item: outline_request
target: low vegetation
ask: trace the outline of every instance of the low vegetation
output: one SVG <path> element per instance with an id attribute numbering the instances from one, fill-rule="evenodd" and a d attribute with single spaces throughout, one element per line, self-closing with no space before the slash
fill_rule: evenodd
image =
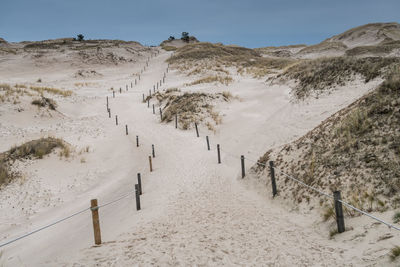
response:
<path id="1" fill-rule="evenodd" d="M 240 73 L 248 72 L 256 77 L 262 77 L 275 70 L 280 70 L 285 68 L 298 61 L 294 59 L 282 58 L 263 58 L 260 53 L 253 49 L 236 46 L 226 46 L 221 44 L 201 43 L 189 44 L 176 50 L 175 54 L 167 61 L 183 71 L 192 74 L 197 74 L 203 72 L 214 71 L 216 65 L 220 65 L 222 67 L 233 67 L 240 69 Z"/>
<path id="2" fill-rule="evenodd" d="M 194 85 L 205 83 L 220 83 L 225 85 L 229 85 L 234 80 L 229 76 L 225 76 L 211 75 L 213 76 L 208 76 L 194 81 L 188 84 L 189 86 Z"/>
<path id="3" fill-rule="evenodd" d="M 358 208 L 368 211 L 383 211 L 400 207 L 400 133 L 399 127 L 400 119 L 400 69 L 392 71 L 381 85 L 375 90 L 329 118 L 316 128 L 295 142 L 284 146 L 281 150 L 273 152 L 269 151 L 259 160 L 263 162 L 274 159 L 275 165 L 286 173 L 298 178 L 305 183 L 328 193 L 338 190 L 342 192 L 343 199 Z M 323 216 L 325 220 L 333 218 L 333 208 L 317 193 L 283 176 L 278 176 L 278 187 L 282 196 L 298 203 L 310 203 L 311 206 L 320 205 L 323 211 Z M 346 214 L 350 216 L 359 215 L 354 210 L 345 209 Z M 265 171 L 263 166 L 256 166 L 252 168 L 256 172 Z"/>
<path id="4" fill-rule="evenodd" d="M 49 98 L 43 97 L 39 98 L 41 99 L 36 99 L 32 101 L 33 106 L 34 105 L 37 105 L 39 107 L 47 107 L 52 110 L 56 110 L 57 105 L 55 101 Z"/>
<path id="5" fill-rule="evenodd" d="M 12 164 L 15 160 L 34 159 L 42 159 L 46 155 L 50 154 L 54 149 L 59 148 L 60 150 L 60 156 L 69 156 L 69 145 L 65 143 L 62 139 L 51 137 L 42 138 L 35 140 L 30 141 L 18 146 L 14 146 L 9 150 L 0 154 L 0 186 L 6 185 L 19 175 L 11 170 Z"/>
<path id="6" fill-rule="evenodd" d="M 346 55 L 348 56 L 352 56 L 377 55 L 384 56 L 389 54 L 396 50 L 400 50 L 400 41 L 385 41 L 380 44 L 371 46 L 361 46 L 355 47 L 346 51 Z"/>
<path id="7" fill-rule="evenodd" d="M 175 115 L 177 115 L 179 127 L 185 130 L 189 129 L 194 126 L 195 122 L 199 124 L 202 123 L 207 126 L 209 130 L 215 130 L 214 126 L 220 124 L 222 120 L 218 112 L 214 111 L 214 107 L 213 103 L 217 101 L 229 101 L 232 99 L 232 95 L 228 92 L 212 94 L 194 92 L 188 93 L 181 93 L 179 89 L 175 88 L 171 88 L 162 93 L 158 92 L 145 100 L 146 101 L 153 99 L 157 100 L 159 106 L 162 107 L 163 114 L 162 121 L 165 122 L 170 122 L 175 120 Z"/>
<path id="8" fill-rule="evenodd" d="M 42 95 L 46 92 L 46 93 L 63 96 L 63 97 L 67 97 L 72 95 L 72 91 L 68 90 L 64 90 L 56 88 L 50 87 L 44 87 L 30 86 L 30 89 L 39 93 Z"/>
<path id="9" fill-rule="evenodd" d="M 397 247 L 392 248 L 390 254 L 390 256 L 389 254 L 391 260 L 394 261 L 400 256 L 400 246 L 395 246 Z"/>
<path id="10" fill-rule="evenodd" d="M 341 57 L 335 57 L 333 58 L 325 58 L 303 61 L 290 67 L 276 78 L 283 80 L 292 79 L 297 82 L 297 86 L 293 90 L 293 95 L 298 99 L 303 99 L 311 95 L 319 95 L 338 85 L 344 85 L 349 81 L 353 80 L 357 74 L 361 76 L 366 83 L 378 77 L 384 77 L 394 68 L 400 65 L 400 58 L 387 58 L 371 57 L 363 58 Z"/>

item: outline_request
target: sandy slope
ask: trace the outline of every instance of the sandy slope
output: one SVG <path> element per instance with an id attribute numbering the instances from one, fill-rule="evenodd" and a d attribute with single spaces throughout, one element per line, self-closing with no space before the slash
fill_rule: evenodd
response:
<path id="1" fill-rule="evenodd" d="M 242 154 L 255 159 L 269 148 L 288 142 L 305 133 L 331 114 L 373 88 L 376 82 L 363 86 L 354 84 L 351 90 L 342 89 L 331 95 L 309 103 L 292 104 L 286 86 L 267 86 L 260 80 L 238 77 L 229 90 L 242 100 L 218 106 L 224 122 L 215 135 L 200 127 L 201 138 L 196 138 L 194 131 L 179 131 L 171 125 L 160 124 L 159 119 L 141 101 L 142 96 L 161 78 L 166 68 L 165 59 L 170 55 L 164 52 L 151 60 L 149 69 L 143 73 L 140 84 L 110 100 L 112 115 L 118 114 L 120 125 L 115 127 L 114 118 L 110 119 L 105 111 L 105 96 L 110 94 L 109 87 L 123 87 L 132 80 L 131 73 L 140 70 L 145 59 L 136 64 L 100 69 L 104 77 L 91 80 L 97 85 L 77 90 L 76 99 L 61 105 L 60 110 L 65 115 L 58 124 L 58 118 L 46 120 L 47 124 L 31 129 L 13 125 L 8 115 L 1 114 L 2 131 L 6 127 L 1 139 L 11 144 L 43 134 L 52 133 L 79 147 L 90 146 L 91 152 L 84 155 L 86 163 L 79 163 L 81 155 L 65 163 L 54 156 L 41 161 L 29 162 L 24 167 L 29 177 L 25 184 L 9 186 L 1 195 L 1 238 L 9 238 L 89 206 L 90 198 L 98 198 L 100 205 L 133 189 L 137 171 L 142 173 L 144 185 L 142 200 L 143 211 L 136 212 L 133 196 L 99 210 L 104 244 L 100 247 L 92 247 L 93 237 L 90 211 L 84 214 L 18 242 L 6 248 L 2 260 L 9 266 L 82 266 L 179 265 L 264 265 L 291 266 L 365 264 L 357 249 L 342 249 L 315 225 L 316 218 L 311 215 L 295 213 L 246 187 L 238 177 L 239 159 L 234 157 Z M 223 165 L 216 164 L 216 151 L 206 151 L 205 134 L 210 135 L 212 146 L 221 143 Z M 168 74 L 165 88 L 181 85 L 188 79 L 173 71 Z M 54 74 L 53 85 L 71 86 L 70 78 L 60 75 L 60 71 Z M 209 86 L 202 85 L 186 90 L 217 91 L 227 90 L 225 86 L 215 85 Z M 148 172 L 148 157 L 151 152 L 151 144 L 155 144 L 154 173 Z M 135 135 L 140 135 L 141 147 L 135 148 Z M 12 206 L 26 207 L 25 211 L 16 211 Z M 129 126 L 129 136 L 125 135 L 125 123 Z M 2 141 L 2 150 L 8 149 Z"/>

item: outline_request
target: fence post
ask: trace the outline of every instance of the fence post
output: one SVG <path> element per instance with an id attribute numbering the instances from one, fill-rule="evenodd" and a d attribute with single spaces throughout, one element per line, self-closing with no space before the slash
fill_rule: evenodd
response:
<path id="1" fill-rule="evenodd" d="M 135 184 L 135 190 L 136 202 L 136 206 L 137 210 L 140 210 L 141 208 L 140 202 L 140 198 L 139 185 L 137 184 Z"/>
<path id="2" fill-rule="evenodd" d="M 147 102 L 148 106 L 149 109 L 149 105 L 150 97 Z"/>
<path id="3" fill-rule="evenodd" d="M 98 204 L 97 199 L 93 199 L 91 200 L 91 204 L 92 218 L 93 223 L 94 237 L 95 243 L 96 245 L 100 245 L 101 243 L 101 235 L 99 217 L 98 209 Z"/>
<path id="4" fill-rule="evenodd" d="M 210 150 L 209 139 L 208 135 L 207 137 L 206 135 L 207 149 Z"/>
<path id="5" fill-rule="evenodd" d="M 159 110 L 160 112 L 160 118 L 162 122 L 162 110 L 160 106 Z"/>
<path id="6" fill-rule="evenodd" d="M 108 108 L 109 118 L 111 118 L 111 110 L 109 109 Z"/>
<path id="7" fill-rule="evenodd" d="M 342 203 L 340 202 L 341 198 L 341 192 L 339 191 L 335 191 L 334 194 L 335 211 L 336 215 L 336 220 L 338 229 L 338 233 L 341 233 L 345 231 L 344 217 L 343 214 Z"/>
<path id="8" fill-rule="evenodd" d="M 241 157 L 241 163 L 242 177 L 243 179 L 245 176 L 245 161 L 244 163 L 245 158 L 242 154 Z"/>
<path id="9" fill-rule="evenodd" d="M 128 125 L 126 125 L 126 135 L 128 135 Z"/>
<path id="10" fill-rule="evenodd" d="M 136 146 L 139 147 L 139 138 L 140 137 L 136 136 Z"/>
<path id="11" fill-rule="evenodd" d="M 198 127 L 196 122 L 195 121 L 195 126 L 197 137 L 199 137 Z"/>
<path id="12" fill-rule="evenodd" d="M 108 96 L 106 96 L 106 99 L 107 109 L 108 111 L 109 101 Z"/>
<path id="13" fill-rule="evenodd" d="M 131 81 L 131 88 L 133 88 L 133 83 Z"/>
<path id="14" fill-rule="evenodd" d="M 218 164 L 222 163 L 221 162 L 220 153 L 220 146 L 221 145 L 217 144 L 217 148 L 218 160 Z"/>
<path id="15" fill-rule="evenodd" d="M 272 188 L 273 196 L 274 198 L 276 194 L 277 196 L 277 190 L 275 176 L 275 172 L 274 165 L 273 161 L 269 161 L 270 171 L 271 178 L 271 182 Z"/>
<path id="16" fill-rule="evenodd" d="M 153 112 L 154 115 L 155 113 L 155 106 L 156 105 L 152 104 Z"/>
<path id="17" fill-rule="evenodd" d="M 153 91 L 155 94 L 155 85 L 153 85 Z"/>
<path id="18" fill-rule="evenodd" d="M 150 172 L 154 171 L 153 170 L 152 165 L 152 160 L 151 156 L 149 156 L 149 160 Z"/>
<path id="19" fill-rule="evenodd" d="M 165 83 L 165 75 L 163 78 L 163 83 Z"/>
<path id="20" fill-rule="evenodd" d="M 122 88 L 120 86 L 120 95 L 122 92 Z"/>
<path id="21" fill-rule="evenodd" d="M 116 114 L 115 119 L 116 117 L 116 125 L 118 125 L 118 116 Z"/>
<path id="22" fill-rule="evenodd" d="M 137 177 L 139 189 L 139 194 L 142 195 L 142 187 L 141 178 L 141 174 L 139 173 L 138 172 Z"/>
<path id="23" fill-rule="evenodd" d="M 145 102 L 145 98 L 144 94 L 142 94 L 143 102 Z"/>
<path id="24" fill-rule="evenodd" d="M 135 79 L 135 85 L 137 85 L 137 79 Z"/>
<path id="25" fill-rule="evenodd" d="M 140 74 L 138 78 L 139 78 L 139 82 L 141 78 L 140 79 Z"/>
<path id="26" fill-rule="evenodd" d="M 113 91 L 113 98 L 115 98 L 115 91 Z"/>
<path id="27" fill-rule="evenodd" d="M 154 159 L 155 157 L 155 153 L 154 144 L 152 144 L 152 155 Z"/>
<path id="28" fill-rule="evenodd" d="M 178 127 L 178 123 L 177 114 L 175 114 L 175 126 L 176 130 Z"/>

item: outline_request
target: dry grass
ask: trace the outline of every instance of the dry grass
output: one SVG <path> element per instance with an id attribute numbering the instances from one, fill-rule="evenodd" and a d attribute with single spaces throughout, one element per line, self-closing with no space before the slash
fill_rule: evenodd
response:
<path id="1" fill-rule="evenodd" d="M 229 76 L 221 76 L 216 75 L 212 76 L 208 76 L 194 81 L 186 85 L 188 85 L 188 86 L 200 84 L 205 83 L 220 83 L 225 85 L 229 85 L 234 80 Z"/>
<path id="2" fill-rule="evenodd" d="M 289 68 L 283 73 L 276 78 L 285 80 L 290 79 L 294 79 L 298 84 L 293 90 L 295 98 L 302 99 L 314 94 L 317 95 L 327 91 L 337 85 L 344 85 L 355 77 L 355 75 L 361 75 L 364 79 L 365 83 L 375 78 L 384 76 L 389 70 L 396 66 L 399 66 L 400 62 L 400 58 L 377 58 L 379 57 L 361 58 L 334 57 L 336 58 L 326 58 L 304 61 Z"/>
<path id="3" fill-rule="evenodd" d="M 305 47 L 298 52 L 300 54 L 314 53 L 318 53 L 332 50 L 341 51 L 345 51 L 347 48 L 347 46 L 341 42 L 321 42 L 321 43 L 314 45 Z"/>
<path id="4" fill-rule="evenodd" d="M 395 246 L 395 247 L 391 249 L 390 255 L 389 255 L 391 260 L 394 261 L 400 256 L 400 246 Z"/>
<path id="5" fill-rule="evenodd" d="M 64 97 L 67 97 L 72 95 L 72 91 L 68 90 L 64 90 L 56 88 L 48 87 L 44 87 L 30 86 L 30 89 L 37 92 L 42 95 L 43 95 L 44 92 L 56 95 L 60 95 Z"/>
<path id="6" fill-rule="evenodd" d="M 59 148 L 63 151 L 69 151 L 69 145 L 65 143 L 62 139 L 51 137 L 42 138 L 35 140 L 30 141 L 18 146 L 14 146 L 9 150 L 0 154 L 0 186 L 6 185 L 14 179 L 19 176 L 18 173 L 12 172 L 11 169 L 12 163 L 17 160 L 30 159 L 42 159 L 46 155 L 50 154 L 54 149 Z"/>
<path id="7" fill-rule="evenodd" d="M 400 206 L 400 200 L 398 196 L 400 192 L 400 133 L 399 129 L 400 115 L 400 69 L 390 74 L 382 84 L 374 91 L 333 115 L 313 130 L 296 141 L 285 146 L 274 154 L 275 163 L 276 167 L 308 184 L 328 193 L 338 190 L 342 192 L 342 197 L 351 204 L 358 208 L 368 211 L 385 211 L 390 208 L 396 208 Z M 296 202 L 304 202 L 308 196 L 315 201 L 310 205 L 315 205 L 322 197 L 316 193 L 293 181 L 283 177 L 279 181 L 280 194 L 285 198 L 289 198 Z M 325 219 L 330 218 L 332 214 L 331 207 L 327 207 L 323 212 Z M 348 216 L 355 216 L 359 214 L 352 210 L 344 209 Z M 265 169 L 259 166 L 254 166 L 255 172 L 261 172 Z M 270 151 L 265 154 L 264 159 L 272 158 Z"/>
<path id="8" fill-rule="evenodd" d="M 400 41 L 386 41 L 388 42 L 383 42 L 380 44 L 372 46 L 361 46 L 355 47 L 346 51 L 346 55 L 349 56 L 357 56 L 370 55 L 381 56 L 389 54 L 395 50 L 400 48 Z"/>
<path id="9" fill-rule="evenodd" d="M 51 98 L 41 97 L 43 98 L 33 100 L 31 103 L 34 105 L 36 105 L 40 108 L 41 107 L 47 107 L 51 109 L 52 110 L 56 110 L 57 104 L 54 100 L 50 99 Z"/>
<path id="10" fill-rule="evenodd" d="M 175 115 L 178 115 L 179 128 L 186 130 L 191 128 L 196 121 L 198 124 L 203 123 L 211 130 L 215 130 L 214 125 L 221 124 L 222 120 L 218 112 L 214 111 L 213 103 L 216 101 L 229 101 L 232 99 L 232 95 L 228 92 L 215 94 L 199 93 L 181 93 L 179 89 L 175 88 L 171 88 L 163 93 L 158 92 L 150 97 L 146 98 L 145 101 L 149 99 L 156 99 L 159 105 L 163 107 L 163 116 L 162 121 L 167 123 L 175 120 Z"/>
<path id="11" fill-rule="evenodd" d="M 163 49 L 166 51 L 173 51 L 177 50 L 177 47 L 173 46 L 162 46 L 162 50 Z"/>
<path id="12" fill-rule="evenodd" d="M 256 77 L 262 77 L 275 70 L 280 70 L 297 61 L 297 60 L 285 58 L 264 58 L 255 50 L 247 48 L 235 46 L 225 46 L 221 44 L 201 43 L 187 45 L 176 50 L 176 54 L 167 60 L 182 72 L 186 72 L 190 75 L 204 73 L 212 71 L 222 72 L 228 74 L 230 73 L 223 67 L 233 67 L 246 69 L 248 72 Z"/>

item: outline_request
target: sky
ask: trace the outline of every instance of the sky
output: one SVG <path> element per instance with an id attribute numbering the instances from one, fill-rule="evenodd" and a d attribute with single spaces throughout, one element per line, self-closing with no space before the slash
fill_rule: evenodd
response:
<path id="1" fill-rule="evenodd" d="M 74 37 L 78 34 L 83 34 L 86 39 L 116 39 L 137 41 L 145 45 L 157 45 L 172 35 L 179 38 L 184 30 L 201 41 L 216 42 L 239 45 L 253 48 L 257 47 L 296 44 L 317 44 L 325 39 L 354 27 L 373 22 L 400 22 L 400 0 L 208 0 L 49 0 L 0 0 L 0 37 L 10 42 L 17 42 L 27 40 L 42 40 L 66 37 Z"/>

